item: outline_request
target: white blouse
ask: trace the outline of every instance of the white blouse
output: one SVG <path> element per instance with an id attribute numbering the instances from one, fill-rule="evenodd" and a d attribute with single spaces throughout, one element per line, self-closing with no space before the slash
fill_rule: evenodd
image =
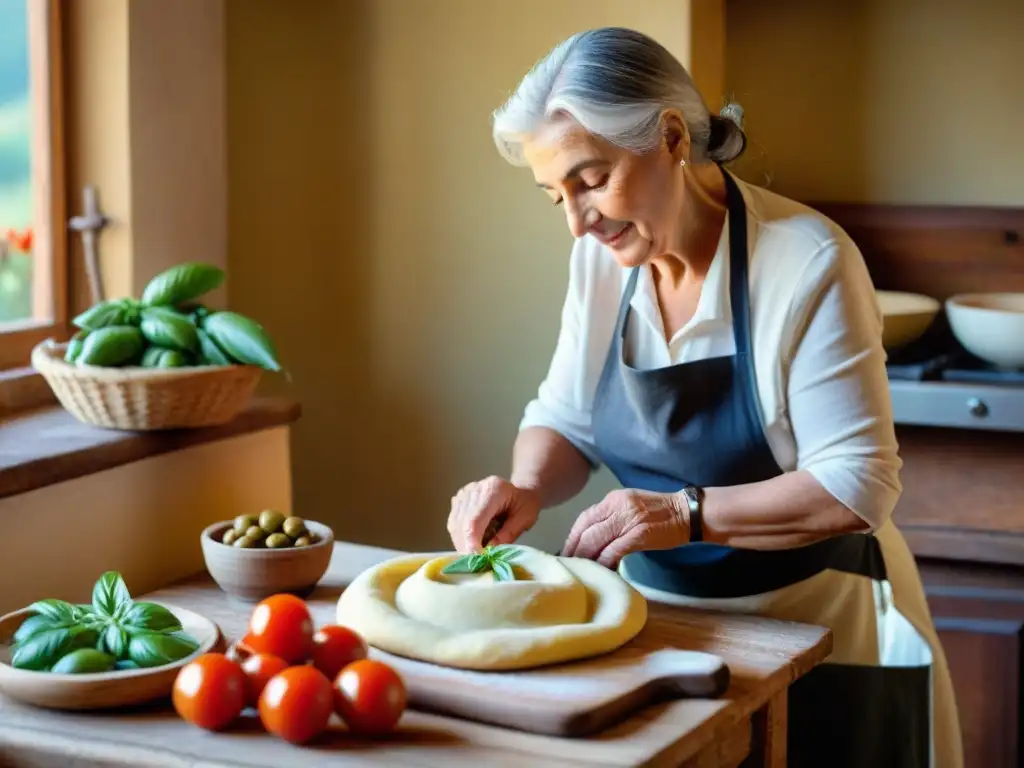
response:
<path id="1" fill-rule="evenodd" d="M 882 320 L 872 282 L 858 247 L 835 223 L 808 207 L 737 179 L 748 208 L 748 244 L 752 337 L 762 424 L 773 455 L 784 472 L 802 469 L 811 473 L 832 495 L 876 529 L 888 520 L 900 495 L 899 459 L 881 337 Z M 595 238 L 585 236 L 575 241 L 571 254 L 568 292 L 563 306 L 561 328 L 548 373 L 526 410 L 519 429 L 543 425 L 565 435 L 596 467 L 600 465 L 591 428 L 591 406 L 611 341 L 627 273 Z M 624 354 L 635 368 L 649 369 L 735 353 L 730 307 L 728 225 L 726 221 L 693 318 L 667 343 L 649 267 L 643 268 L 631 304 L 635 319 L 628 326 Z"/>

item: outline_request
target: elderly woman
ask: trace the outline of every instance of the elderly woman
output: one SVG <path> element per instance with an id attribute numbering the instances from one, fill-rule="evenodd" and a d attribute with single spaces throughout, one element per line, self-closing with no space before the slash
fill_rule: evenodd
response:
<path id="1" fill-rule="evenodd" d="M 791 766 L 959 766 L 963 763 L 959 728 L 947 666 L 929 614 L 915 562 L 891 516 L 902 488 L 878 311 L 871 280 L 857 247 L 836 224 L 806 206 L 741 181 L 722 168 L 745 149 L 736 107 L 711 116 L 683 66 L 661 45 L 634 30 L 604 28 L 577 34 L 556 47 L 530 71 L 493 120 L 496 146 L 511 163 L 530 166 L 536 184 L 565 214 L 574 242 L 557 346 L 547 376 L 528 407 L 515 443 L 511 476 L 470 483 L 454 496 L 447 529 L 459 552 L 515 540 L 536 522 L 539 511 L 574 498 L 601 464 L 624 486 L 580 514 L 568 535 L 561 555 L 595 559 L 618 572 L 652 601 L 766 615 L 828 626 L 835 635 L 831 658 L 791 688 L 789 752 Z"/>

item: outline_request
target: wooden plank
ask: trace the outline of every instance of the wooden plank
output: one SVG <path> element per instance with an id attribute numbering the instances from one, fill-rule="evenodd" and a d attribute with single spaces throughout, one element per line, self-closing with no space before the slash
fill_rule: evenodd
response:
<path id="1" fill-rule="evenodd" d="M 18 412 L 52 406 L 57 403 L 55 395 L 41 374 L 31 368 L 18 368 L 0 372 L 0 424 Z"/>
<path id="2" fill-rule="evenodd" d="M 785 768 L 787 760 L 788 697 L 786 691 L 775 695 L 752 717 L 753 735 L 755 753 L 758 757 L 758 768 Z"/>
<path id="3" fill-rule="evenodd" d="M 836 222 L 851 236 L 862 252 L 877 288 L 917 292 L 942 300 L 956 293 L 987 291 L 1024 291 L 1024 208 L 1000 207 L 889 205 L 807 202 L 811 206 Z"/>
<path id="4" fill-rule="evenodd" d="M 69 308 L 68 287 L 64 126 L 63 21 L 60 0 L 30 0 L 27 9 L 30 69 L 30 90 L 33 113 L 31 157 L 34 202 L 33 285 L 33 317 L 52 323 L 57 330 L 66 328 Z"/>
<path id="5" fill-rule="evenodd" d="M 18 323 L 4 323 L 0 329 L 0 372 L 27 365 L 33 347 L 46 338 L 65 339 L 68 334 L 69 299 L 66 221 L 63 56 L 63 22 L 60 0 L 29 0 L 27 7 L 30 90 L 33 126 L 30 154 L 34 217 L 32 223 L 33 237 L 32 258 L 33 262 L 32 317 Z"/>
<path id="6" fill-rule="evenodd" d="M 652 640 L 721 655 L 733 671 L 731 686 L 721 700 L 681 700 L 653 706 L 622 724 L 588 739 L 567 739 L 523 733 L 477 723 L 410 711 L 391 738 L 370 742 L 358 740 L 336 723 L 315 745 L 300 749 L 268 736 L 251 720 L 227 733 L 210 734 L 191 727 L 176 718 L 165 705 L 153 705 L 117 717 L 37 711 L 0 699 L 0 747 L 17 756 L 30 745 L 56 762 L 73 754 L 87 765 L 141 764 L 158 766 L 205 765 L 301 766 L 322 764 L 329 759 L 345 765 L 458 766 L 629 765 L 679 766 L 697 758 L 696 766 L 738 765 L 749 742 L 750 716 L 831 652 L 831 635 L 826 629 L 760 618 L 651 605 L 651 613 L 659 618 Z M 203 574 L 144 597 L 183 604 L 218 622 L 228 637 L 240 637 L 253 606 L 233 602 Z M 338 596 L 349 582 L 364 569 L 398 553 L 391 550 L 338 543 L 328 572 L 308 602 L 318 622 L 331 621 Z M 716 754 L 720 762 L 711 762 L 707 754 Z"/>
<path id="7" fill-rule="evenodd" d="M 302 413 L 297 401 L 281 398 L 254 398 L 248 407 L 231 423 L 214 428 L 141 433 L 103 429 L 80 423 L 58 405 L 20 414 L 0 423 L 0 499 L 165 453 L 295 422 Z"/>
<path id="8" fill-rule="evenodd" d="M 894 513 L 894 519 L 904 533 L 915 555 L 1024 565 L 1024 501 L 1020 491 L 1020 480 L 1024 467 L 1024 436 L 1020 434 L 898 426 L 897 433 L 903 465 L 901 472 L 903 494 Z M 949 501 L 963 495 L 965 486 L 970 489 L 968 513 L 963 506 Z"/>

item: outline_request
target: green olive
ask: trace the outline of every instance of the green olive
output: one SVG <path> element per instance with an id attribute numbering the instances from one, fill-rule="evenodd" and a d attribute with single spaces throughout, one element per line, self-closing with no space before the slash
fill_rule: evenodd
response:
<path id="1" fill-rule="evenodd" d="M 261 527 L 257 525 L 252 525 L 245 533 L 245 535 L 258 540 L 262 539 L 267 535 Z"/>
<path id="2" fill-rule="evenodd" d="M 232 528 L 225 532 L 222 539 L 222 543 L 226 545 L 232 545 L 235 540 L 240 537 L 240 536 L 236 530 Z"/>
<path id="3" fill-rule="evenodd" d="M 243 548 L 252 548 L 256 547 L 260 544 L 260 540 L 246 535 L 244 535 L 235 540 L 233 544 L 234 547 Z"/>
<path id="4" fill-rule="evenodd" d="M 299 547 L 308 546 L 312 544 L 312 542 L 308 535 L 303 535 L 296 539 L 294 543 L 294 547 Z"/>
<path id="5" fill-rule="evenodd" d="M 305 521 L 301 518 L 292 516 L 285 519 L 282 525 L 283 532 L 293 539 L 300 537 L 306 532 Z"/>
<path id="6" fill-rule="evenodd" d="M 269 548 L 286 548 L 292 546 L 292 541 L 285 533 L 273 533 L 266 539 L 266 546 Z"/>
<path id="7" fill-rule="evenodd" d="M 277 532 L 280 528 L 285 518 L 281 513 L 273 510 L 264 510 L 259 517 L 259 526 L 268 534 Z"/>
<path id="8" fill-rule="evenodd" d="M 316 533 L 309 531 L 306 535 L 309 540 L 311 544 L 316 543 L 320 540 L 320 536 Z"/>
<path id="9" fill-rule="evenodd" d="M 233 528 L 239 536 L 244 535 L 251 526 L 258 524 L 257 518 L 252 515 L 239 515 L 234 520 Z"/>

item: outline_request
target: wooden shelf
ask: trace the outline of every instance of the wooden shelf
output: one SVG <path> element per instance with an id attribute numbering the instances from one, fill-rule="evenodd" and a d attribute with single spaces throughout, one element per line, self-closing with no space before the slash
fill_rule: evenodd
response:
<path id="1" fill-rule="evenodd" d="M 233 421 L 220 427 L 160 432 L 132 432 L 109 430 L 82 424 L 59 406 L 50 406 L 25 412 L 0 424 L 0 499 L 166 453 L 293 423 L 301 416 L 301 407 L 296 401 L 282 398 L 254 398 L 246 409 Z"/>

